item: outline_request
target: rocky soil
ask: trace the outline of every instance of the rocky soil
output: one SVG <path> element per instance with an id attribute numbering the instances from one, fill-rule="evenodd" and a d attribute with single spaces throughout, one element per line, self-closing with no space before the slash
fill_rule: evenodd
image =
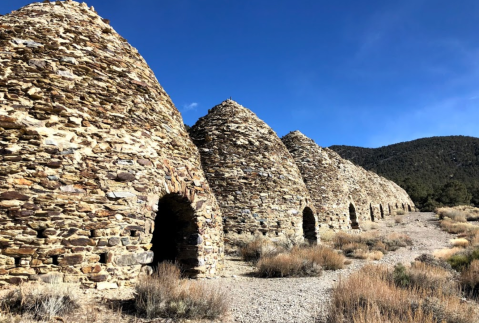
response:
<path id="1" fill-rule="evenodd" d="M 236 257 L 228 257 L 225 266 L 225 270 L 222 277 L 205 280 L 209 284 L 217 284 L 228 290 L 231 300 L 231 310 L 229 316 L 216 322 L 277 322 L 300 323 L 315 322 L 316 317 L 320 323 L 327 313 L 330 294 L 335 284 L 341 279 L 346 277 L 368 263 L 393 265 L 399 262 L 408 263 L 414 260 L 418 256 L 425 253 L 429 254 L 438 249 L 449 247 L 449 240 L 454 236 L 440 230 L 435 215 L 431 213 L 409 213 L 403 217 L 404 223 L 395 224 L 394 218 L 390 217 L 379 222 L 377 231 L 384 233 L 394 232 L 407 234 L 412 238 L 414 245 L 387 254 L 379 261 L 352 260 L 351 264 L 344 269 L 336 271 L 324 271 L 321 277 L 295 278 L 285 278 L 265 279 L 252 277 L 253 267 Z M 73 318 L 73 322 L 85 321 L 92 322 L 146 322 L 127 313 L 129 305 L 127 300 L 133 298 L 133 290 L 129 288 L 112 290 L 84 290 L 83 301 L 86 309 L 84 313 Z M 156 320 L 153 322 L 172 322 L 169 320 Z M 213 323 L 204 320 L 203 323 Z M 123 306 L 123 312 L 119 307 Z"/>
<path id="2" fill-rule="evenodd" d="M 221 284 L 230 291 L 232 299 L 232 306 L 230 322 L 305 322 L 314 322 L 314 317 L 324 318 L 327 313 L 329 299 L 333 287 L 338 280 L 346 277 L 368 263 L 393 265 L 399 262 L 408 263 L 414 260 L 418 256 L 425 253 L 431 253 L 435 250 L 447 247 L 450 240 L 453 236 L 440 230 L 437 225 L 437 221 L 434 213 L 410 213 L 403 218 L 404 222 L 397 225 L 392 217 L 380 222 L 378 231 L 404 233 L 408 234 L 413 240 L 413 246 L 405 248 L 387 254 L 379 261 L 353 260 L 352 264 L 341 270 L 335 271 L 325 271 L 321 277 L 301 278 L 283 278 L 267 279 L 251 278 L 246 274 L 253 269 L 246 267 L 235 259 L 229 259 L 226 265 L 228 269 L 227 274 L 232 274 L 236 268 L 236 277 L 218 279 Z"/>

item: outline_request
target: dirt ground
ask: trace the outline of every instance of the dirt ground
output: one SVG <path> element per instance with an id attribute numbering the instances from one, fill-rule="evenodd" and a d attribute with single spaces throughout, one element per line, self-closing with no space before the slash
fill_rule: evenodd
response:
<path id="1" fill-rule="evenodd" d="M 413 241 L 413 245 L 387 254 L 380 261 L 354 260 L 344 269 L 333 271 L 324 271 L 320 277 L 295 278 L 278 278 L 268 279 L 251 277 L 255 268 L 236 257 L 227 257 L 226 262 L 226 268 L 221 277 L 206 280 L 206 284 L 216 284 L 226 289 L 230 295 L 231 309 L 228 316 L 216 322 L 276 322 L 303 323 L 314 322 L 316 317 L 321 322 L 327 313 L 331 291 L 336 283 L 362 267 L 369 262 L 380 264 L 394 265 L 399 262 L 407 264 L 423 253 L 430 254 L 435 250 L 448 247 L 453 236 L 440 230 L 436 216 L 432 213 L 410 213 L 403 216 L 403 223 L 395 223 L 393 216 L 379 221 L 377 229 L 370 231 L 407 233 Z M 134 317 L 129 311 L 134 294 L 132 289 L 120 289 L 99 291 L 95 290 L 82 290 L 82 300 L 84 304 L 82 312 L 66 318 L 64 322 L 148 322 Z M 170 320 L 155 320 L 149 322 L 173 322 Z"/>

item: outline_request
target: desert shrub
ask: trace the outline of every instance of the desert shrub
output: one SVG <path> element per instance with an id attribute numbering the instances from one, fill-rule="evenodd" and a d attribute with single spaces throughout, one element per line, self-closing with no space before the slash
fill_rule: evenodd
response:
<path id="1" fill-rule="evenodd" d="M 382 252 L 378 250 L 372 250 L 374 251 L 370 251 L 367 255 L 367 259 L 374 260 L 378 260 L 382 259 L 384 255 L 383 252 Z"/>
<path id="2" fill-rule="evenodd" d="M 407 268 L 398 266 L 394 271 L 398 280 L 405 282 L 400 287 L 390 278 L 394 276 L 385 266 L 365 266 L 359 271 L 353 274 L 346 279 L 340 281 L 333 291 L 331 304 L 326 322 L 331 323 L 356 322 L 388 322 L 393 323 L 406 322 L 411 323 L 415 322 L 432 323 L 444 322 L 451 323 L 472 323 L 477 321 L 474 306 L 470 304 L 462 302 L 458 295 L 450 294 L 444 294 L 442 288 L 432 289 L 426 289 L 411 285 L 411 279 Z"/>
<path id="3" fill-rule="evenodd" d="M 321 273 L 321 266 L 310 259 L 305 259 L 293 253 L 282 253 L 277 255 L 264 257 L 259 260 L 257 264 L 258 270 L 258 274 L 262 277 L 289 277 L 294 276 L 298 277 L 303 276 L 319 276 Z"/>
<path id="4" fill-rule="evenodd" d="M 361 222 L 361 229 L 364 231 L 369 231 L 374 229 L 378 229 L 379 226 L 378 223 L 370 221 L 365 221 Z"/>
<path id="5" fill-rule="evenodd" d="M 135 307 L 139 315 L 151 319 L 155 318 L 192 319 L 213 319 L 223 315 L 228 311 L 229 304 L 229 300 L 225 291 L 216 286 L 211 286 L 201 281 L 192 281 L 181 279 L 181 273 L 178 267 L 173 264 L 167 262 L 159 263 L 156 271 L 150 276 L 141 276 L 135 286 L 136 297 L 135 298 Z"/>
<path id="6" fill-rule="evenodd" d="M 443 219 L 448 218 L 455 222 L 465 222 L 467 221 L 466 217 L 466 213 L 460 210 L 453 208 L 445 207 L 443 208 L 439 208 L 435 211 L 438 216 L 440 220 L 445 220 Z"/>
<path id="7" fill-rule="evenodd" d="M 460 283 L 465 292 L 473 297 L 479 297 L 479 260 L 475 259 L 471 263 L 461 274 L 460 279 Z"/>
<path id="8" fill-rule="evenodd" d="M 402 215 L 400 214 L 396 215 L 394 218 L 394 222 L 397 224 L 403 223 L 404 221 L 404 217 L 402 216 L 404 213 Z"/>
<path id="9" fill-rule="evenodd" d="M 346 256 L 362 259 L 377 259 L 389 251 L 394 251 L 401 247 L 405 247 L 412 244 L 410 237 L 405 234 L 394 233 L 386 235 L 380 235 L 377 233 L 366 232 L 366 233 L 351 235 L 353 234 L 342 233 L 338 233 L 333 240 L 334 247 L 343 251 Z"/>
<path id="10" fill-rule="evenodd" d="M 451 239 L 450 242 L 453 246 L 454 247 L 465 248 L 469 246 L 469 241 L 467 239 L 463 238 L 459 238 L 455 239 Z"/>
<path id="11" fill-rule="evenodd" d="M 62 316 L 72 312 L 79 307 L 79 300 L 75 288 L 71 285 L 60 283 L 44 284 L 32 283 L 30 284 L 24 284 L 8 293 L 4 299 L 0 301 L 1 308 L 6 312 L 30 316 L 37 320 L 50 320 L 58 316 Z"/>
<path id="12" fill-rule="evenodd" d="M 452 268 L 449 263 L 441 259 L 437 259 L 435 256 L 428 254 L 423 254 L 415 258 L 415 261 L 421 262 L 431 266 L 438 267 L 444 269 L 449 272 L 453 272 Z M 462 249 L 457 249 L 460 250 Z"/>
<path id="13" fill-rule="evenodd" d="M 289 251 L 274 255 L 268 255 L 260 258 L 257 264 L 258 274 L 262 277 L 279 277 L 302 276 L 316 276 L 320 275 L 322 269 L 329 270 L 336 270 L 344 267 L 345 257 L 329 247 L 321 246 L 294 247 Z"/>
<path id="14" fill-rule="evenodd" d="M 397 210 L 396 213 L 396 215 L 404 215 L 407 213 L 403 210 Z M 398 223 L 397 221 L 396 223 Z"/>
<path id="15" fill-rule="evenodd" d="M 475 248 L 473 249 L 467 249 L 453 255 L 447 260 L 453 269 L 460 271 L 464 270 L 467 267 L 475 260 L 479 260 L 479 248 Z"/>
<path id="16" fill-rule="evenodd" d="M 383 238 L 383 242 L 386 246 L 388 251 L 394 251 L 400 248 L 400 247 L 404 247 L 409 246 L 413 244 L 411 239 L 408 235 L 404 234 L 395 233 L 391 233 L 384 237 Z"/>
<path id="17" fill-rule="evenodd" d="M 342 232 L 337 232 L 333 240 L 333 242 L 334 248 L 342 250 L 344 246 L 349 244 L 352 243 L 359 242 L 359 235 L 353 235 Z"/>
<path id="18" fill-rule="evenodd" d="M 242 259 L 246 261 L 255 262 L 259 260 L 262 256 L 269 255 L 274 255 L 284 251 L 285 247 L 273 244 L 270 240 L 258 237 L 251 241 L 240 247 L 240 252 Z"/>
<path id="19" fill-rule="evenodd" d="M 459 205 L 461 206 L 447 207 L 439 208 L 435 210 L 441 220 L 447 218 L 448 218 L 456 222 L 474 221 L 479 220 L 479 208 L 474 207 L 467 205 Z"/>
<path id="20" fill-rule="evenodd" d="M 342 269 L 344 266 L 345 259 L 344 255 L 340 254 L 336 251 L 328 247 L 324 246 L 315 246 L 311 247 L 305 248 L 302 251 L 303 257 L 312 259 L 316 263 L 323 267 L 323 269 L 328 270 L 333 270 Z"/>
<path id="21" fill-rule="evenodd" d="M 463 248 L 455 247 L 453 248 L 447 248 L 436 250 L 433 253 L 434 257 L 435 257 L 442 260 L 447 260 L 451 258 L 451 256 L 463 251 Z"/>
<path id="22" fill-rule="evenodd" d="M 471 261 L 470 260 L 467 254 L 463 253 L 458 253 L 453 255 L 447 260 L 451 267 L 456 270 L 461 271 L 468 266 Z"/>
<path id="23" fill-rule="evenodd" d="M 360 252 L 365 253 L 369 251 L 369 247 L 365 244 L 363 243 L 353 242 L 345 245 L 341 248 L 345 255 L 348 256 L 352 256 L 356 251 L 356 254 L 359 254 Z"/>
<path id="24" fill-rule="evenodd" d="M 473 247 L 478 246 L 479 246 L 479 231 L 477 232 L 475 232 L 471 237 L 471 244 Z"/>
<path id="25" fill-rule="evenodd" d="M 452 272 L 446 269 L 437 266 L 433 266 L 425 263 L 416 261 L 412 263 L 411 267 L 407 269 L 408 274 L 409 278 L 409 286 L 423 289 L 432 291 L 441 290 L 442 293 L 446 294 L 451 295 L 458 292 L 457 285 L 453 278 L 454 278 Z"/>
<path id="26" fill-rule="evenodd" d="M 333 241 L 334 238 L 336 234 L 333 230 L 322 230 L 319 234 L 320 237 L 322 242 L 328 242 Z"/>
<path id="27" fill-rule="evenodd" d="M 399 263 L 394 267 L 393 276 L 393 280 L 396 285 L 400 287 L 407 287 L 410 285 L 411 279 L 409 273 L 408 273 L 406 268 L 403 264 Z"/>
<path id="28" fill-rule="evenodd" d="M 377 241 L 372 247 L 371 250 L 375 251 L 379 251 L 383 253 L 383 254 L 387 253 L 387 247 L 385 243 L 381 241 Z"/>

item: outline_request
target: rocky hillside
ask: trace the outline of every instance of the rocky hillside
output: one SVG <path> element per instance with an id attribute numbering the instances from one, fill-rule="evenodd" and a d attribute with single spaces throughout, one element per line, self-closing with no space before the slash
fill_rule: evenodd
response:
<path id="1" fill-rule="evenodd" d="M 348 146 L 331 146 L 330 148 L 352 162 L 396 182 L 406 190 L 416 204 L 424 210 L 430 209 L 441 204 L 452 204 L 470 203 L 479 204 L 479 138 L 462 136 L 449 136 L 425 138 L 396 144 L 373 149 Z"/>

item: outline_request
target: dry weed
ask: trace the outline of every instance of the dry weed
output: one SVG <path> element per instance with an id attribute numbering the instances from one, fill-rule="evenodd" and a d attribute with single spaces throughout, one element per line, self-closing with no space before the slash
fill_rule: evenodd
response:
<path id="1" fill-rule="evenodd" d="M 17 314 L 29 316 L 37 320 L 50 320 L 55 317 L 65 315 L 70 313 L 79 307 L 79 303 L 77 287 L 69 284 L 59 283 L 44 284 L 36 283 L 27 283 L 22 285 L 8 293 L 4 299 L 0 301 L 1 308 L 7 313 Z"/>
<path id="2" fill-rule="evenodd" d="M 479 220 L 479 208 L 474 207 L 467 205 L 463 205 L 461 206 L 449 207 L 439 208 L 435 211 L 438 215 L 440 219 L 449 218 L 454 221 L 459 222 L 471 221 L 475 221 Z"/>
<path id="3" fill-rule="evenodd" d="M 463 249 L 458 247 L 453 247 L 455 248 L 447 248 L 436 250 L 433 253 L 434 257 L 439 258 L 437 259 L 447 260 L 452 256 L 462 251 L 463 251 Z"/>
<path id="4" fill-rule="evenodd" d="M 166 262 L 159 264 L 156 272 L 150 276 L 141 276 L 138 281 L 135 287 L 136 294 L 135 301 L 135 306 L 139 314 L 149 319 L 157 318 L 192 319 L 212 319 L 217 318 L 223 315 L 228 311 L 229 305 L 229 299 L 225 291 L 216 286 L 211 286 L 202 281 L 190 281 L 181 279 L 181 274 L 179 269 L 173 264 Z"/>
<path id="5" fill-rule="evenodd" d="M 471 235 L 471 246 L 476 247 L 474 246 L 479 246 L 479 231 L 478 231 L 473 234 L 475 235 Z"/>
<path id="6" fill-rule="evenodd" d="M 479 260 L 473 260 L 469 266 L 461 273 L 460 280 L 461 285 L 465 291 L 467 293 L 473 297 L 479 297 Z"/>
<path id="7" fill-rule="evenodd" d="M 467 239 L 463 238 L 458 238 L 454 239 L 451 239 L 450 242 L 453 246 L 453 247 L 466 248 L 469 246 L 469 241 Z"/>
<path id="8" fill-rule="evenodd" d="M 273 256 L 267 256 L 260 259 L 257 264 L 258 270 L 258 274 L 262 277 L 280 277 L 303 276 L 317 276 L 321 274 L 321 267 L 310 259 L 304 259 L 292 253 L 283 253 Z"/>
<path id="9" fill-rule="evenodd" d="M 340 269 L 344 267 L 345 257 L 329 247 L 323 246 L 308 246 L 306 247 L 294 247 L 289 251 L 274 255 L 268 255 L 260 258 L 257 264 L 258 270 L 258 274 L 263 277 L 278 277 L 301 276 L 316 276 L 321 274 L 321 269 L 332 270 Z"/>
<path id="10" fill-rule="evenodd" d="M 386 235 L 381 235 L 376 232 L 367 232 L 365 233 L 357 234 L 337 233 L 333 241 L 334 247 L 343 251 L 346 256 L 351 256 L 355 258 L 365 259 L 370 258 L 369 252 L 374 251 L 378 251 L 384 254 L 390 251 L 394 251 L 401 247 L 405 247 L 412 244 L 412 241 L 408 235 L 404 234 L 394 233 Z M 375 256 L 380 256 L 377 252 Z"/>
<path id="11" fill-rule="evenodd" d="M 379 226 L 378 223 L 370 221 L 363 221 L 365 222 L 361 222 L 361 229 L 364 231 L 369 231 L 374 229 L 378 229 Z"/>
<path id="12" fill-rule="evenodd" d="M 445 294 L 441 288 L 430 290 L 413 286 L 400 287 L 391 279 L 392 274 L 385 266 L 365 266 L 360 271 L 353 274 L 345 280 L 341 280 L 333 292 L 331 306 L 327 320 L 328 323 L 358 322 L 392 322 L 396 323 L 403 322 L 425 322 L 429 323 L 448 322 L 472 323 L 477 321 L 474 306 L 463 302 L 458 296 Z"/>
<path id="13" fill-rule="evenodd" d="M 400 224 L 404 222 L 404 217 L 400 214 L 398 212 L 398 215 L 394 217 L 394 221 L 396 224 Z"/>
<path id="14" fill-rule="evenodd" d="M 240 248 L 240 253 L 243 260 L 248 261 L 255 262 L 259 260 L 262 256 L 269 255 L 274 255 L 284 251 L 284 248 L 280 246 L 274 244 L 270 240 L 258 237 L 253 240 Z"/>

